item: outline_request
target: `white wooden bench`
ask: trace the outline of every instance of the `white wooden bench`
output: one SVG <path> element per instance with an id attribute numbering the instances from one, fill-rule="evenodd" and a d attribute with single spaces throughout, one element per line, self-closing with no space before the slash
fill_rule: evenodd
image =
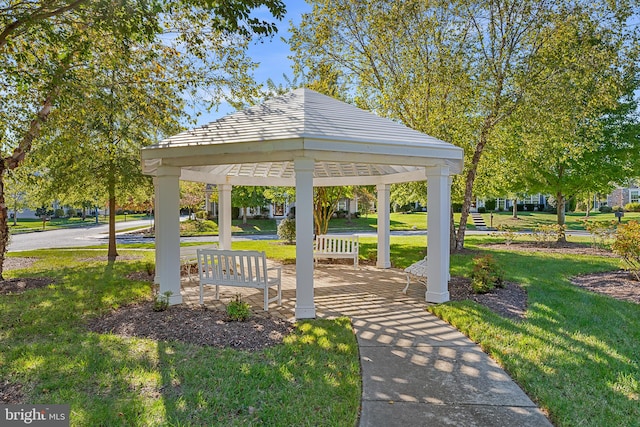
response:
<path id="1" fill-rule="evenodd" d="M 218 249 L 218 243 L 211 243 L 211 244 L 195 246 L 186 246 L 180 248 L 180 262 L 181 276 L 187 276 L 189 281 L 193 283 L 193 277 L 195 274 L 194 268 L 197 267 L 197 250 L 202 249 Z"/>
<path id="2" fill-rule="evenodd" d="M 264 310 L 268 311 L 268 303 L 276 301 L 281 305 L 281 267 L 275 267 L 267 268 L 265 252 L 212 249 L 199 249 L 197 253 L 199 277 L 200 281 L 200 304 L 203 304 L 203 285 L 215 285 L 215 298 L 219 300 L 219 286 L 233 286 L 263 289 L 264 297 Z M 277 295 L 270 299 L 268 289 L 273 286 L 277 286 Z M 267 276 L 270 271 L 276 272 L 275 278 Z"/>
<path id="3" fill-rule="evenodd" d="M 345 236 L 339 235 L 317 235 L 314 247 L 314 260 L 317 265 L 318 258 L 352 258 L 354 261 L 354 269 L 358 268 L 359 245 L 358 236 L 354 235 Z"/>
<path id="4" fill-rule="evenodd" d="M 402 292 L 406 294 L 412 277 L 418 282 L 421 283 L 427 288 L 427 257 L 415 263 L 404 269 L 404 271 L 407 277 L 407 283 L 405 287 Z"/>

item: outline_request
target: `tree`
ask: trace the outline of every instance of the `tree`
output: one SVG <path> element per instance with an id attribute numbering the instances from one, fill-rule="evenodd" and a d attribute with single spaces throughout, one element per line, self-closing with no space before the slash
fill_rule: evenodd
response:
<path id="1" fill-rule="evenodd" d="M 462 188 L 454 188 L 451 194 L 462 199 L 462 215 L 455 239 L 455 248 L 462 248 L 476 180 L 486 151 L 502 152 L 504 141 L 498 136 L 506 121 L 523 105 L 524 95 L 533 85 L 543 83 L 537 76 L 546 70 L 547 65 L 538 60 L 539 51 L 557 37 L 553 23 L 562 19 L 576 2 L 524 0 L 469 0 L 458 2 L 393 1 L 361 2 L 353 0 L 329 1 L 315 0 L 313 12 L 304 17 L 299 27 L 293 30 L 292 45 L 297 61 L 297 73 L 312 79 L 317 77 L 317 65 L 330 66 L 340 84 L 346 87 L 358 105 L 459 146 L 465 149 L 465 176 L 453 182 Z M 575 7 L 593 16 L 604 16 L 599 25 L 612 28 L 635 12 L 632 4 L 625 2 L 594 4 L 579 1 Z M 634 39 L 626 32 L 616 32 L 619 42 L 634 45 Z"/>
<path id="2" fill-rule="evenodd" d="M 7 173 L 5 192 L 6 196 L 7 207 L 11 208 L 13 215 L 13 225 L 16 226 L 17 224 L 18 213 L 30 206 L 33 184 L 28 179 L 24 172 L 20 170 L 12 170 Z"/>
<path id="3" fill-rule="evenodd" d="M 509 156 L 514 167 L 515 182 L 521 182 L 531 191 L 552 194 L 556 201 L 557 223 L 564 227 L 567 200 L 572 197 L 606 191 L 615 183 L 638 174 L 639 166 L 640 137 L 637 108 L 634 92 L 638 86 L 636 47 L 623 46 L 609 27 L 600 25 L 588 11 L 574 10 L 557 20 L 553 29 L 556 38 L 539 51 L 538 61 L 545 65 L 537 77 L 542 82 L 524 94 L 525 104 L 511 119 L 509 124 L 513 140 Z"/>
<path id="4" fill-rule="evenodd" d="M 349 187 L 316 187 L 314 190 L 313 204 L 314 202 L 314 226 L 316 235 L 322 235 L 327 233 L 330 220 L 337 208 L 337 202 L 344 197 L 348 197 Z"/>
<path id="5" fill-rule="evenodd" d="M 203 183 L 180 181 L 180 207 L 189 209 L 189 219 L 191 219 L 191 214 L 205 204 L 205 192 L 206 184 Z"/>
<path id="6" fill-rule="evenodd" d="M 242 208 L 243 212 L 242 216 L 243 220 L 243 224 L 247 224 L 247 208 L 256 208 L 264 206 L 266 203 L 266 199 L 264 195 L 264 187 L 250 186 L 233 186 L 231 197 L 232 199 L 232 204 Z"/>
<path id="7" fill-rule="evenodd" d="M 79 71 L 87 72 L 87 64 L 98 65 L 93 59 L 94 50 L 105 40 L 86 36 L 87 32 L 108 34 L 107 41 L 118 40 L 129 44 L 125 51 L 131 52 L 154 41 L 154 46 L 160 46 L 161 37 L 166 30 L 175 32 L 173 39 L 181 49 L 174 52 L 183 54 L 184 66 L 194 71 L 183 76 L 174 75 L 174 83 L 179 90 L 197 93 L 197 86 L 215 89 L 210 101 L 215 104 L 220 98 L 224 86 L 228 87 L 232 97 L 244 91 L 250 81 L 247 74 L 253 64 L 241 57 L 251 34 L 270 35 L 275 31 L 275 24 L 252 16 L 252 10 L 265 6 L 277 20 L 284 16 L 284 3 L 279 0 L 230 0 L 212 3 L 206 0 L 186 0 L 164 3 L 129 0 L 68 1 L 51 0 L 44 2 L 28 1 L 20 2 L 9 8 L 0 9 L 0 85 L 3 89 L 0 105 L 0 138 L 5 149 L 0 167 L 0 231 L 0 275 L 8 238 L 7 212 L 4 199 L 3 177 L 7 170 L 14 169 L 21 164 L 39 136 L 45 122 L 64 96 L 80 99 L 76 91 L 80 80 L 73 80 Z M 212 44 L 233 52 L 224 57 L 220 67 L 212 65 L 210 53 Z M 221 76 L 219 69 L 227 69 L 229 80 Z M 110 259 L 116 255 L 115 246 L 109 252 Z"/>

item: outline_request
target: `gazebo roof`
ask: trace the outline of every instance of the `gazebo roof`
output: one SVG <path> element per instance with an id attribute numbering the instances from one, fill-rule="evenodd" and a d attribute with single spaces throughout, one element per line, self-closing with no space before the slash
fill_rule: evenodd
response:
<path id="1" fill-rule="evenodd" d="M 447 166 L 452 174 L 460 173 L 463 165 L 463 149 L 409 128 L 403 125 L 308 89 L 302 88 L 197 128 L 185 131 L 142 150 L 143 171 L 148 174 L 154 174 L 159 166 L 172 166 L 182 168 L 181 178 L 214 184 L 229 183 L 236 185 L 294 185 L 293 159 L 300 157 L 315 159 L 314 185 L 350 185 L 403 182 L 426 179 L 424 168 L 430 166 Z"/>

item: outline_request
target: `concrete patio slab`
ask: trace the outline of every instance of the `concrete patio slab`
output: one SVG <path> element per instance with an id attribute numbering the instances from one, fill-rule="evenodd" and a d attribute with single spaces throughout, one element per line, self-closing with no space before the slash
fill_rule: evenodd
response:
<path id="1" fill-rule="evenodd" d="M 328 318 L 347 316 L 351 318 L 358 341 L 362 371 L 361 427 L 390 426 L 482 426 L 492 427 L 506 426 L 552 426 L 544 414 L 494 360 L 482 351 L 480 347 L 454 328 L 426 311 L 423 286 L 411 286 L 406 295 L 402 293 L 407 278 L 399 269 L 379 269 L 366 265 L 354 270 L 352 265 L 321 264 L 314 272 L 314 295 L 317 317 Z M 271 305 L 268 313 L 262 312 L 262 292 L 254 289 L 221 287 L 221 301 L 212 300 L 212 291 L 205 292 L 205 305 L 221 308 L 239 292 L 251 304 L 256 315 L 274 316 L 293 321 L 295 309 L 295 268 L 286 264 L 283 268 L 283 301 L 281 306 Z M 197 281 L 183 284 L 183 300 L 188 303 L 198 303 Z"/>

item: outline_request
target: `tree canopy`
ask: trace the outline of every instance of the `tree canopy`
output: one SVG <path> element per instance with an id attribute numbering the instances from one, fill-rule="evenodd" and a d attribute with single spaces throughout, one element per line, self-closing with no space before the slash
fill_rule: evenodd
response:
<path id="1" fill-rule="evenodd" d="M 544 98 L 534 94 L 573 90 L 571 80 L 558 80 L 550 77 L 580 72 L 596 74 L 606 66 L 612 71 L 593 81 L 593 87 L 581 87 L 594 99 L 611 87 L 620 89 L 617 70 L 630 70 L 637 61 L 638 34 L 635 28 L 627 25 L 629 19 L 638 17 L 638 7 L 634 1 L 610 2 L 514 0 L 421 1 L 417 0 L 398 1 L 314 0 L 312 13 L 304 16 L 300 25 L 294 29 L 291 41 L 295 57 L 297 74 L 307 81 L 330 80 L 331 86 L 360 106 L 461 147 L 465 150 L 465 175 L 454 180 L 453 197 L 462 201 L 462 215 L 454 246 L 462 249 L 468 215 L 475 192 L 476 179 L 491 179 L 494 164 L 488 154 L 499 156 L 507 150 L 511 141 L 505 129 L 512 126 L 512 120 L 529 120 L 520 110 L 524 107 L 544 109 Z M 587 28 L 594 28 L 593 34 L 606 35 L 606 44 L 617 48 L 597 57 L 589 57 Z M 556 70 L 557 62 L 549 61 L 551 52 L 562 58 L 580 62 L 581 70 Z M 574 109 L 563 111 L 566 117 L 585 105 L 576 105 Z M 573 31 L 575 43 L 566 43 Z M 574 52 L 576 44 L 586 48 Z M 576 21 L 567 18 L 575 15 L 581 18 Z M 616 98 L 610 90 L 607 99 Z"/>

